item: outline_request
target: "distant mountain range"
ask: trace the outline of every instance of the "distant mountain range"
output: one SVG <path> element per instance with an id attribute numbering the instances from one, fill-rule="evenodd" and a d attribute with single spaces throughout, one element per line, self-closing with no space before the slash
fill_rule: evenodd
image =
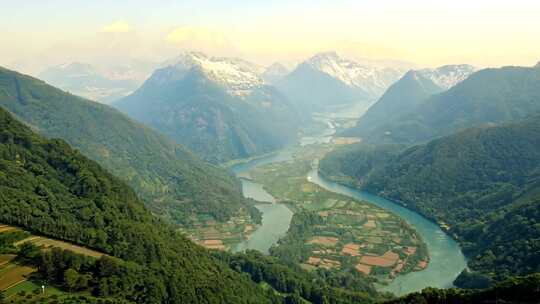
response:
<path id="1" fill-rule="evenodd" d="M 368 123 L 361 123 L 364 118 L 360 118 L 359 127 L 346 131 L 345 134 L 353 136 L 361 135 L 365 141 L 373 143 L 387 142 L 409 144 L 428 141 L 433 138 L 450 134 L 474 126 L 496 124 L 521 119 L 540 111 L 540 67 L 504 67 L 502 68 L 481 70 L 472 74 L 467 78 L 446 91 L 424 98 L 434 90 L 427 90 L 418 83 L 414 83 L 414 94 L 408 93 L 403 96 L 418 96 L 420 99 L 410 98 L 399 99 L 401 92 L 392 92 L 393 98 L 386 98 L 380 102 L 384 101 L 392 119 L 371 119 L 379 124 L 367 132 L 362 132 L 361 128 Z M 393 114 L 392 107 L 401 102 L 409 104 L 402 113 Z M 365 120 L 369 119 L 368 114 L 371 110 L 366 113 Z"/>
<path id="2" fill-rule="evenodd" d="M 281 63 L 274 63 L 265 69 L 261 76 L 264 81 L 269 84 L 275 85 L 277 83 L 292 71 Z"/>
<path id="3" fill-rule="evenodd" d="M 60 88 L 69 92 L 89 99 L 108 104 L 120 98 L 124 97 L 135 90 L 147 76 L 149 71 L 150 64 L 136 64 L 132 66 L 111 67 L 105 71 L 87 63 L 74 62 L 50 67 L 38 74 L 38 78 L 42 79 L 52 85 Z"/>
<path id="4" fill-rule="evenodd" d="M 381 96 L 386 89 L 403 75 L 404 71 L 398 68 L 387 68 L 376 66 L 363 65 L 341 57 L 334 52 L 318 54 L 298 65 L 296 69 L 278 82 L 277 87 L 281 90 L 301 109 L 319 110 L 325 107 L 356 102 L 362 102 L 369 104 Z"/>
<path id="5" fill-rule="evenodd" d="M 260 75 L 264 72 L 263 68 L 240 59 L 212 57 L 196 52 L 187 52 L 170 62 L 170 65 L 155 71 L 149 79 L 134 93 L 114 104 L 119 109 L 135 119 L 147 124 L 185 145 L 209 161 L 217 163 L 238 158 L 243 158 L 272 151 L 296 140 L 300 120 L 299 116 L 286 97 L 274 87 L 265 83 Z"/>
<path id="6" fill-rule="evenodd" d="M 64 92 L 51 86 L 40 80 L 5 69 L 0 68 L 0 105 L 43 135 L 48 137 L 61 138 L 132 186 L 152 211 L 177 223 L 188 224 L 196 220 L 199 215 L 208 215 L 220 221 L 226 221 L 234 214 L 247 207 L 241 192 L 239 181 L 224 170 L 204 162 L 186 149 L 151 129 L 133 121 L 112 107 L 87 100 Z"/>
<path id="7" fill-rule="evenodd" d="M 376 103 L 372 105 L 364 115 L 359 120 L 356 127 L 346 132 L 346 134 L 351 134 L 362 137 L 368 136 L 379 127 L 388 123 L 396 119 L 400 116 L 407 114 L 414 110 L 430 96 L 447 90 L 464 80 L 475 71 L 475 67 L 468 65 L 447 65 L 439 68 L 433 69 L 412 70 L 408 72 L 400 79 L 389 87 L 388 89 Z"/>

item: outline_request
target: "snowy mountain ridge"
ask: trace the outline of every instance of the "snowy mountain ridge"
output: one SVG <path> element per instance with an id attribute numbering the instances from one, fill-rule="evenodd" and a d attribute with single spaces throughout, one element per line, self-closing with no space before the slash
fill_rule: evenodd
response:
<path id="1" fill-rule="evenodd" d="M 317 54 L 304 62 L 313 68 L 329 75 L 341 81 L 349 86 L 361 88 L 373 97 L 379 97 L 388 87 L 402 76 L 405 71 L 401 69 L 392 68 L 360 64 L 354 61 L 340 57 L 336 52 L 327 52 Z"/>
<path id="2" fill-rule="evenodd" d="M 264 85 L 264 80 L 259 76 L 263 73 L 264 68 L 244 60 L 236 58 L 212 57 L 200 52 L 185 52 L 170 62 L 169 67 L 174 69 L 176 75 L 169 75 L 169 77 L 181 77 L 188 71 L 194 68 L 198 69 L 211 80 L 224 86 L 227 90 L 229 94 L 242 97 L 250 94 L 253 89 L 258 88 Z"/>
<path id="3" fill-rule="evenodd" d="M 443 89 L 447 90 L 469 77 L 473 73 L 477 70 L 474 66 L 469 65 L 465 64 L 461 64 L 457 65 L 447 65 L 443 66 L 433 69 L 423 69 L 416 71 L 421 75 L 426 78 L 430 79 L 434 83 Z"/>

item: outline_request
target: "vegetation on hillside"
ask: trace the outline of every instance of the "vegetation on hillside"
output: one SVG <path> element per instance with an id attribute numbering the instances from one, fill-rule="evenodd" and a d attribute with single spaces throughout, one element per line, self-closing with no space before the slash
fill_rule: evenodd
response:
<path id="1" fill-rule="evenodd" d="M 153 211 L 182 224 L 189 224 L 202 214 L 211 216 L 220 221 L 225 221 L 246 205 L 241 193 L 239 182 L 225 171 L 217 167 L 204 162 L 181 146 L 177 145 L 150 129 L 131 120 L 113 108 L 74 96 L 52 87 L 41 81 L 0 67 L 0 104 L 44 136 L 61 138 L 90 158 L 96 161 L 115 175 L 127 182 L 148 205 Z"/>
<path id="2" fill-rule="evenodd" d="M 364 135 L 363 139 L 372 143 L 390 142 L 408 144 L 422 143 L 437 137 L 448 135 L 471 127 L 501 123 L 519 120 L 540 111 L 540 67 L 504 67 L 496 69 L 485 69 L 474 73 L 465 80 L 447 91 L 432 96 L 424 100 L 408 114 L 392 119 L 386 120 L 385 124 Z"/>
<path id="3" fill-rule="evenodd" d="M 403 297 L 385 302 L 385 304 L 480 304 L 503 303 L 536 304 L 540 298 L 540 273 L 530 275 L 521 277 L 512 277 L 490 288 L 484 290 L 476 291 L 457 289 L 441 289 L 427 288 L 420 292 L 410 294 Z"/>
<path id="4" fill-rule="evenodd" d="M 360 182 L 362 188 L 401 203 L 420 212 L 439 223 L 457 237 L 470 259 L 469 265 L 473 273 L 463 273 L 455 283 L 465 287 L 485 287 L 493 280 L 499 281 L 511 275 L 532 273 L 540 271 L 540 147 L 540 115 L 521 122 L 493 127 L 476 128 L 410 148 L 396 156 L 391 157 L 375 168 L 366 176 L 352 176 Z M 358 166 L 356 162 L 357 156 L 339 157 L 329 156 L 327 164 L 332 164 L 337 159 L 343 169 Z"/>
<path id="5" fill-rule="evenodd" d="M 270 303 L 270 298 L 246 277 L 237 274 L 210 256 L 208 252 L 187 240 L 172 228 L 149 213 L 129 187 L 61 140 L 55 139 L 48 140 L 34 133 L 4 110 L 0 108 L 0 222 L 19 226 L 49 236 L 70 241 L 96 249 L 123 260 L 139 280 L 130 282 L 132 277 L 121 271 L 122 279 L 127 281 L 133 289 L 148 288 L 136 301 L 142 303 Z"/>

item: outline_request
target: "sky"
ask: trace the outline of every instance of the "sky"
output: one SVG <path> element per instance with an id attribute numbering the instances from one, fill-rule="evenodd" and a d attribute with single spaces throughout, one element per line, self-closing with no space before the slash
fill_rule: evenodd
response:
<path id="1" fill-rule="evenodd" d="M 459 0 L 447 1 L 410 0 L 406 1 L 388 0 L 297 0 L 259 0 L 229 1 L 191 0 L 183 1 L 161 0 L 148 1 L 136 0 L 46 0 L 0 0 L 0 65 L 34 73 L 48 66 L 75 61 L 105 65 L 136 60 L 160 62 L 172 57 L 184 50 L 196 50 L 219 56 L 236 56 L 264 65 L 276 62 L 295 63 L 322 51 L 335 51 L 347 57 L 410 62 L 420 66 L 433 67 L 445 64 L 468 63 L 481 67 L 511 65 L 533 65 L 540 60 L 540 1 Z"/>

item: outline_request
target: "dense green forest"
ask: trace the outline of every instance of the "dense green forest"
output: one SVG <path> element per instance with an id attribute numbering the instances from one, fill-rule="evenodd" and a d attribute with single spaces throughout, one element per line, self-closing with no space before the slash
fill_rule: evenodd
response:
<path id="1" fill-rule="evenodd" d="M 131 269 L 139 281 L 132 281 L 132 275 L 122 275 L 120 284 L 128 284 L 132 290 L 148 288 L 146 292 L 118 295 L 142 303 L 270 303 L 271 298 L 247 277 L 240 275 L 210 256 L 207 251 L 184 238 L 171 227 L 155 217 L 147 211 L 136 195 L 127 185 L 75 150 L 62 140 L 54 139 L 48 140 L 34 133 L 4 110 L 0 108 L 0 222 L 20 226 L 28 230 L 90 247 L 124 260 L 121 264 Z"/>
<path id="2" fill-rule="evenodd" d="M 132 186 L 153 211 L 182 224 L 189 224 L 193 217 L 200 214 L 210 215 L 221 221 L 226 220 L 246 204 L 241 193 L 239 182 L 222 169 L 204 162 L 181 146 L 177 145 L 150 129 L 131 120 L 113 108 L 77 97 L 50 86 L 39 80 L 0 67 L 0 104 L 44 136 L 61 138 Z"/>
<path id="3" fill-rule="evenodd" d="M 214 253 L 218 258 L 224 261 L 236 272 L 249 274 L 252 280 L 258 283 L 263 282 L 270 285 L 275 290 L 286 295 L 285 303 L 301 303 L 305 300 L 311 303 L 372 303 L 390 297 L 390 295 L 382 295 L 377 292 L 369 280 L 356 273 L 338 273 L 322 269 L 315 272 L 309 272 L 303 269 L 294 262 L 287 262 L 272 256 L 266 256 L 257 251 L 249 250 L 244 253 L 231 254 L 220 252 Z"/>
<path id="4" fill-rule="evenodd" d="M 526 276 L 509 278 L 505 281 L 485 290 L 475 291 L 456 289 L 441 289 L 427 288 L 420 292 L 412 293 L 401 298 L 384 302 L 387 304 L 484 304 L 499 303 L 534 304 L 538 303 L 540 296 L 540 273 Z"/>
<path id="5" fill-rule="evenodd" d="M 383 165 L 393 157 L 398 155 L 406 146 L 397 144 L 372 145 L 363 143 L 345 145 L 340 147 L 327 154 L 319 163 L 319 170 L 323 175 L 341 183 L 353 186 L 361 184 L 366 177 L 376 168 Z"/>
<path id="6" fill-rule="evenodd" d="M 254 87 L 246 97 L 240 97 L 229 93 L 228 89 L 212 80 L 204 70 L 196 67 L 186 71 L 178 70 L 174 65 L 158 70 L 134 93 L 116 102 L 114 106 L 135 119 L 153 127 L 177 142 L 182 144 L 212 163 L 219 163 L 235 159 L 244 158 L 273 151 L 296 140 L 299 123 L 299 117 L 285 96 L 271 86 Z"/>
<path id="7" fill-rule="evenodd" d="M 366 170 L 355 162 L 366 160 L 366 149 L 347 151 L 353 155 L 344 156 L 335 152 L 322 161 L 322 167 L 350 168 L 359 166 L 358 170 L 343 171 L 356 180 L 362 188 L 401 203 L 448 227 L 450 233 L 456 235 L 468 257 L 472 273 L 463 273 L 455 283 L 465 287 L 480 287 L 489 285 L 492 280 L 499 281 L 510 275 L 540 272 L 540 116 L 535 116 L 521 122 L 493 127 L 473 128 L 454 135 L 435 140 L 427 144 L 410 148 L 381 162 L 377 167 Z M 326 169 L 321 171 L 325 175 L 334 171 Z"/>
<path id="8" fill-rule="evenodd" d="M 375 143 L 387 142 L 409 144 L 422 143 L 434 138 L 451 134 L 472 127 L 513 121 L 525 118 L 529 115 L 540 111 L 540 67 L 504 67 L 495 69 L 485 69 L 472 74 L 468 78 L 447 91 L 434 95 L 418 103 L 419 105 L 411 110 L 409 114 L 404 114 L 398 117 L 386 120 L 385 124 L 378 127 L 366 134 L 361 134 L 364 141 Z M 352 130 L 345 132 L 351 135 L 361 135 Z"/>

